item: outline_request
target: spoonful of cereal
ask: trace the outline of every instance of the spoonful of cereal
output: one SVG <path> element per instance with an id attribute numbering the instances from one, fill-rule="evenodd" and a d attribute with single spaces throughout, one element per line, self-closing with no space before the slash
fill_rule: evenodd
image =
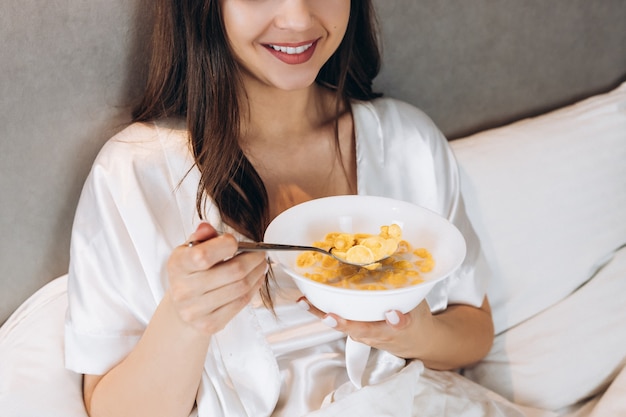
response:
<path id="1" fill-rule="evenodd" d="M 304 266 L 310 261 L 314 261 L 311 252 L 320 253 L 331 257 L 345 264 L 372 269 L 380 267 L 380 263 L 395 253 L 398 248 L 398 244 L 401 239 L 401 230 L 398 225 L 394 224 L 388 226 L 382 226 L 379 235 L 363 234 L 351 234 L 338 232 L 328 233 L 323 241 L 315 242 L 310 246 L 278 244 L 261 242 L 239 242 L 239 250 L 243 251 L 262 250 L 286 250 L 305 251 L 298 258 L 298 262 Z"/>

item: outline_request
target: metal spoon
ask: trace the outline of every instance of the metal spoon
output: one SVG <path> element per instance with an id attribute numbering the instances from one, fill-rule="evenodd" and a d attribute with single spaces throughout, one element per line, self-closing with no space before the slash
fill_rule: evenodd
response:
<path id="1" fill-rule="evenodd" d="M 332 253 L 332 249 L 329 251 L 317 247 L 311 246 L 296 245 L 259 242 L 239 242 L 238 247 L 240 251 L 266 251 L 270 250 L 289 251 L 315 251 L 331 257 L 345 264 L 361 267 L 366 267 L 380 262 L 389 257 L 387 256 L 372 262 L 362 263 L 356 263 L 347 261 L 347 260 L 337 256 Z"/>

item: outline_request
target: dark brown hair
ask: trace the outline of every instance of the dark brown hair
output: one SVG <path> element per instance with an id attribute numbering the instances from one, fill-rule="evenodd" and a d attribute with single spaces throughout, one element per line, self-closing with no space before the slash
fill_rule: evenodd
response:
<path id="1" fill-rule="evenodd" d="M 239 146 L 241 109 L 245 105 L 239 69 L 229 48 L 222 19 L 219 0 L 155 0 L 155 21 L 151 47 L 151 57 L 146 88 L 141 101 L 133 111 L 133 121 L 149 121 L 172 116 L 185 117 L 195 161 L 201 173 L 196 202 L 198 213 L 202 219 L 207 197 L 217 206 L 224 221 L 236 230 L 254 240 L 261 240 L 269 220 L 268 198 L 263 182 Z M 351 0 L 350 20 L 346 33 L 338 49 L 323 67 L 317 77 L 316 82 L 334 90 L 336 94 L 337 113 L 342 106 L 349 106 L 350 99 L 369 100 L 380 96 L 372 91 L 372 82 L 381 67 L 375 15 L 371 0 Z M 269 299 L 267 287 L 263 292 L 265 301 Z"/>

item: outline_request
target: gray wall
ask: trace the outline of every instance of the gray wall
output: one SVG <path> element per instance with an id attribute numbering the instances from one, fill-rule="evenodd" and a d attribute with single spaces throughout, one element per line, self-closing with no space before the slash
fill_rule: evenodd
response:
<path id="1" fill-rule="evenodd" d="M 135 24 L 148 1 L 96 0 L 87 1 L 67 0 L 2 0 L 0 6 L 0 180 L 0 322 L 26 297 L 51 279 L 67 271 L 69 232 L 79 193 L 92 160 L 104 141 L 128 121 L 127 104 L 141 83 L 141 75 L 131 73 L 130 69 L 142 60 L 141 33 Z"/>
<path id="2" fill-rule="evenodd" d="M 383 33 L 385 64 L 377 84 L 383 91 L 418 105 L 437 122 L 450 139 L 571 103 L 594 93 L 604 92 L 626 80 L 626 0 L 377 0 Z"/>
<path id="3" fill-rule="evenodd" d="M 142 73 L 135 71 L 144 60 L 145 25 L 149 0 L 3 0 L 0 4 L 0 270 L 0 322 L 36 289 L 67 270 L 70 225 L 81 186 L 95 155 L 105 140 L 128 122 L 128 105 L 142 84 Z M 626 1 L 620 0 L 375 0 L 382 20 L 385 66 L 375 85 L 389 95 L 405 99 L 426 110 L 450 138 L 543 111 L 610 88 L 626 78 Z"/>

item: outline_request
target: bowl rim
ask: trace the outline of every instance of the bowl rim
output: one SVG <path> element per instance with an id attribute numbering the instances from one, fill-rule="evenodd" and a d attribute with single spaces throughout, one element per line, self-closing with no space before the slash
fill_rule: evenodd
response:
<path id="1" fill-rule="evenodd" d="M 277 215 L 268 226 L 265 233 L 272 229 L 272 224 L 282 216 L 286 217 L 292 213 L 302 209 L 304 205 L 312 206 L 319 205 L 323 206 L 327 201 L 334 200 L 351 200 L 358 199 L 374 201 L 399 205 L 418 209 L 437 217 L 455 229 L 462 242 L 462 254 L 447 272 L 435 277 L 428 279 L 428 275 L 423 275 L 424 281 L 420 283 L 409 285 L 404 287 L 379 290 L 369 290 L 339 287 L 315 281 L 300 274 L 297 269 L 284 264 L 280 261 L 278 256 L 269 254 L 270 259 L 294 280 L 323 290 L 335 293 L 350 295 L 363 294 L 365 293 L 374 297 L 381 297 L 401 293 L 407 293 L 415 291 L 425 285 L 431 287 L 450 276 L 460 268 L 467 256 L 467 244 L 465 238 L 459 229 L 447 218 L 433 210 L 410 201 L 382 196 L 352 194 L 350 195 L 343 195 L 329 196 L 313 199 L 300 203 L 289 208 Z"/>

